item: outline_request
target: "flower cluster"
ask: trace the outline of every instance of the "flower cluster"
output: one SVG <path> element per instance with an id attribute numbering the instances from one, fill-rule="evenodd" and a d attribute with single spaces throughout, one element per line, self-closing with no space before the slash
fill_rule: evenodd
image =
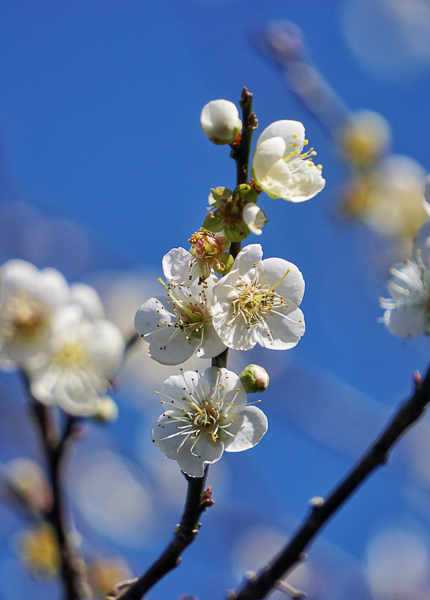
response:
<path id="1" fill-rule="evenodd" d="M 71 415 L 113 418 L 116 412 L 116 404 L 106 394 L 110 387 L 109 381 L 122 362 L 125 344 L 122 334 L 114 324 L 104 318 L 104 311 L 100 298 L 94 289 L 85 284 L 74 284 L 69 286 L 63 276 L 54 269 L 39 270 L 27 261 L 13 260 L 1 266 L 0 315 L 0 359 L 3 368 L 10 369 L 19 368 L 25 372 L 29 380 L 32 395 L 37 400 L 49 406 L 58 406 Z"/>
<path id="2" fill-rule="evenodd" d="M 380 304 L 385 310 L 382 321 L 392 333 L 407 338 L 422 334 L 430 335 L 430 221 L 426 221 L 416 235 L 413 247 L 413 259 L 395 265 L 390 271 L 392 277 L 388 284 L 388 288 L 392 298 L 380 298 Z M 430 196 L 429 183 L 427 178 L 425 205 L 427 211 L 427 203 Z"/>
<path id="3" fill-rule="evenodd" d="M 258 344 L 267 349 L 284 350 L 293 348 L 305 332 L 304 316 L 300 308 L 305 286 L 302 274 L 294 264 L 281 258 L 264 259 L 261 244 L 251 244 L 240 249 L 241 242 L 251 234 L 261 235 L 263 226 L 269 221 L 257 203 L 263 190 L 271 197 L 302 202 L 315 196 L 326 185 L 321 173 L 322 166 L 313 164 L 314 150 L 302 152 L 307 143 L 303 125 L 295 121 L 278 121 L 265 129 L 257 142 L 251 169 L 252 178 L 232 190 L 221 186 L 212 189 L 209 198 L 210 210 L 200 229 L 190 237 L 190 251 L 183 248 L 173 248 L 163 258 L 163 279 L 158 279 L 164 289 L 161 294 L 146 301 L 137 312 L 135 319 L 136 332 L 149 343 L 149 355 L 163 365 L 180 365 L 194 354 L 201 359 L 213 358 L 212 366 L 203 373 L 189 371 L 168 377 L 160 393 L 165 410 L 153 427 L 153 440 L 166 457 L 176 461 L 185 473 L 193 477 L 203 477 L 206 465 L 219 461 L 224 451 L 240 451 L 250 448 L 259 442 L 267 430 L 267 420 L 261 410 L 247 404 L 247 393 L 263 392 L 270 382 L 266 371 L 257 365 L 249 365 L 240 376 L 219 365 L 219 356 L 226 356 L 225 349 L 248 350 Z M 216 100 L 206 105 L 201 114 L 201 127 L 209 139 L 217 145 L 230 144 L 233 158 L 258 123 L 253 113 L 246 118 L 247 137 L 238 130 L 242 125 L 236 108 L 230 101 Z"/>

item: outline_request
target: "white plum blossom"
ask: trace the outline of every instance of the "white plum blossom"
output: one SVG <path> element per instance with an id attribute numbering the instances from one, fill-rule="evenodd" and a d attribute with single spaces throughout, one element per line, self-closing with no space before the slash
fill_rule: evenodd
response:
<path id="1" fill-rule="evenodd" d="M 262 259 L 262 247 L 257 243 L 245 247 L 236 258 L 232 271 L 221 279 L 214 287 L 214 301 L 212 309 L 212 317 L 214 328 L 225 345 L 236 350 L 249 350 L 257 343 L 266 348 L 280 350 L 290 349 L 296 345 L 304 333 L 305 325 L 303 313 L 298 307 L 302 300 L 305 286 L 302 274 L 295 265 L 283 259 L 277 258 Z"/>
<path id="2" fill-rule="evenodd" d="M 135 322 L 136 331 L 149 343 L 149 355 L 158 362 L 165 365 L 176 365 L 186 361 L 194 354 L 201 358 L 211 358 L 218 355 L 224 350 L 225 346 L 218 336 L 212 324 L 211 306 L 213 295 L 212 290 L 217 279 L 212 274 L 206 281 L 204 286 L 196 280 L 190 285 L 175 285 L 171 284 L 167 286 L 168 295 L 151 298 L 145 302 L 136 313 Z"/>
<path id="3" fill-rule="evenodd" d="M 52 322 L 58 310 L 69 301 L 69 288 L 65 279 L 57 270 L 48 268 L 40 270 L 30 263 L 22 260 L 10 260 L 1 266 L 0 271 L 1 281 L 0 304 L 0 341 L 1 347 L 0 360 L 4 368 L 12 368 L 16 365 L 22 365 L 24 361 L 44 348 L 50 337 L 52 330 Z"/>
<path id="4" fill-rule="evenodd" d="M 156 422 L 153 429 L 153 440 L 155 444 L 167 458 L 177 461 L 182 471 L 192 477 L 203 477 L 206 465 L 218 462 L 224 451 L 235 452 L 246 450 L 256 445 L 267 431 L 267 418 L 261 410 L 253 406 L 248 406 L 246 393 L 238 375 L 224 368 L 210 367 L 202 374 L 192 371 L 183 372 L 180 376 L 171 376 L 165 381 L 161 393 L 162 402 L 166 409 Z"/>
<path id="5" fill-rule="evenodd" d="M 43 404 L 58 406 L 71 415 L 82 416 L 95 416 L 104 413 L 107 400 L 106 392 L 110 389 L 110 380 L 123 362 L 125 346 L 124 338 L 115 324 L 105 319 L 98 318 L 92 319 L 88 318 L 83 307 L 78 304 L 70 304 L 57 312 L 53 320 L 53 330 L 47 346 L 44 351 L 38 354 L 25 364 L 29 376 L 32 395 Z"/>
<path id="6" fill-rule="evenodd" d="M 273 123 L 264 130 L 258 140 L 254 155 L 252 169 L 252 176 L 257 185 L 261 188 L 272 198 L 281 198 L 294 202 L 301 202 L 311 199 L 325 187 L 325 181 L 321 175 L 322 165 L 314 165 L 313 158 L 316 154 L 312 147 L 308 152 L 301 153 L 308 142 L 305 138 L 305 128 L 300 122 L 289 120 L 282 120 Z"/>
<path id="7" fill-rule="evenodd" d="M 210 141 L 218 145 L 223 145 L 232 143 L 242 128 L 242 125 L 236 105 L 229 101 L 221 99 L 214 100 L 205 105 L 201 113 L 200 120 L 201 128 Z"/>
<path id="8" fill-rule="evenodd" d="M 268 220 L 265 214 L 261 209 L 261 208 L 254 203 L 250 202 L 251 203 L 246 204 L 243 210 L 243 220 L 250 230 L 250 231 L 256 235 L 262 235 L 262 228 L 268 221 Z"/>
<path id="9" fill-rule="evenodd" d="M 388 288 L 392 298 L 380 298 L 380 304 L 385 310 L 382 321 L 392 333 L 404 337 L 412 337 L 417 335 L 430 333 L 430 270 L 423 265 L 410 261 L 396 265 L 390 270 L 392 277 L 388 284 Z"/>

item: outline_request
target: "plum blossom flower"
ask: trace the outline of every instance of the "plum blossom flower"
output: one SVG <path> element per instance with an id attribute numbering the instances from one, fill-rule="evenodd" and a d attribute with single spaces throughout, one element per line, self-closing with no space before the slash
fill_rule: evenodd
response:
<path id="1" fill-rule="evenodd" d="M 231 267 L 233 263 L 233 258 L 227 251 L 230 247 L 231 243 L 223 233 L 214 233 L 202 227 L 201 229 L 193 234 L 189 240 L 192 245 L 190 251 L 191 259 L 188 261 L 191 268 L 197 262 L 200 272 L 200 280 L 204 280 L 208 278 L 213 270 L 220 274 L 225 274 Z"/>
<path id="2" fill-rule="evenodd" d="M 188 260 L 184 249 L 174 249 L 183 251 L 180 255 L 184 260 L 183 264 L 171 260 L 171 252 L 163 260 L 163 268 L 168 284 L 164 284 L 168 295 L 151 298 L 140 307 L 135 316 L 135 325 L 137 333 L 143 337 L 149 344 L 149 355 L 159 363 L 167 365 L 175 365 L 188 360 L 195 352 L 199 358 L 211 358 L 221 353 L 226 348 L 215 331 L 212 324 L 211 304 L 213 296 L 212 289 L 217 280 L 214 275 L 210 275 L 202 285 L 197 278 L 190 284 L 188 280 L 190 271 Z"/>
<path id="3" fill-rule="evenodd" d="M 167 410 L 157 419 L 152 432 L 154 443 L 167 458 L 177 461 L 183 472 L 193 477 L 200 477 L 204 475 L 205 465 L 217 462 L 225 451 L 236 452 L 248 449 L 256 445 L 267 431 L 267 418 L 261 410 L 253 406 L 248 406 L 246 393 L 237 374 L 223 368 L 210 367 L 202 374 L 192 371 L 183 372 L 180 376 L 171 376 L 165 381 L 161 393 L 162 402 Z"/>
<path id="4" fill-rule="evenodd" d="M 249 350 L 257 343 L 267 348 L 281 350 L 290 349 L 296 345 L 304 333 L 305 327 L 303 312 L 298 308 L 303 297 L 305 285 L 302 274 L 295 265 L 283 259 L 277 258 L 262 259 L 262 247 L 257 243 L 245 247 L 236 258 L 232 271 L 221 279 L 214 287 L 214 302 L 212 308 L 212 317 L 214 328 L 225 345 L 236 350 Z"/>
<path id="5" fill-rule="evenodd" d="M 411 337 L 417 335 L 430 333 L 430 272 L 429 268 L 415 262 L 409 261 L 396 265 L 390 270 L 392 277 L 388 284 L 388 288 L 392 298 L 380 298 L 380 306 L 385 309 L 382 321 L 392 333 L 402 337 Z"/>
<path id="6" fill-rule="evenodd" d="M 215 144 L 219 145 L 223 145 L 232 143 L 242 128 L 242 125 L 237 108 L 232 102 L 221 99 L 219 100 L 214 100 L 205 105 L 201 113 L 200 120 L 201 127 L 206 136 Z"/>
<path id="7" fill-rule="evenodd" d="M 300 122 L 289 120 L 282 120 L 273 123 L 266 128 L 259 137 L 254 155 L 252 170 L 252 176 L 256 184 L 266 192 L 271 198 L 281 198 L 294 202 L 301 202 L 311 199 L 325 187 L 325 181 L 321 176 L 322 165 L 314 165 L 313 158 L 316 154 L 312 147 L 308 152 L 302 153 L 303 147 L 307 145 L 304 126 Z"/>
<path id="8" fill-rule="evenodd" d="M 125 346 L 124 338 L 115 324 L 103 318 L 90 319 L 80 304 L 70 304 L 57 312 L 53 321 L 53 330 L 47 348 L 25 363 L 30 379 L 31 392 L 36 399 L 46 405 L 57 405 L 70 414 L 78 416 L 97 416 L 103 412 L 107 399 L 106 393 L 110 387 L 109 381 L 122 364 Z"/>
<path id="9" fill-rule="evenodd" d="M 44 348 L 50 337 L 52 330 L 52 322 L 58 310 L 69 301 L 69 288 L 65 279 L 57 270 L 48 268 L 41 271 L 30 263 L 22 260 L 10 260 L 1 266 L 0 321 L 0 342 L 2 346 L 0 354 L 0 361 L 4 367 L 13 367 L 17 364 L 22 365 L 24 361 Z"/>

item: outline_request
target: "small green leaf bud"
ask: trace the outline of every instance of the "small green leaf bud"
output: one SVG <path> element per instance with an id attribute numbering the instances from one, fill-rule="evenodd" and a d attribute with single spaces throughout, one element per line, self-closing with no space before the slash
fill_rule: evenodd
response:
<path id="1" fill-rule="evenodd" d="M 243 370 L 239 377 L 247 393 L 260 393 L 266 390 L 269 384 L 269 377 L 266 371 L 263 367 L 254 364 L 250 364 Z"/>

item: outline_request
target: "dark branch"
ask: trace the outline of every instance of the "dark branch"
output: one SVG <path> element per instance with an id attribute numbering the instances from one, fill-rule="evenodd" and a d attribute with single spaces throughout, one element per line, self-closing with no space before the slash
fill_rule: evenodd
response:
<path id="1" fill-rule="evenodd" d="M 281 578 L 285 577 L 300 560 L 303 552 L 325 524 L 349 498 L 375 469 L 388 461 L 390 450 L 406 432 L 423 414 L 430 400 L 430 367 L 424 379 L 420 378 L 419 374 L 415 374 L 415 390 L 411 398 L 403 403 L 391 421 L 376 440 L 369 448 L 346 478 L 335 488 L 325 501 L 319 498 L 312 502 L 312 510 L 309 516 L 290 541 L 284 548 L 258 576 L 246 582 L 242 589 L 229 595 L 230 600 L 258 600 L 264 598 L 272 589 Z"/>
<path id="2" fill-rule="evenodd" d="M 199 520 L 200 516 L 207 508 L 213 504 L 211 497 L 211 488 L 204 489 L 207 472 L 206 468 L 205 476 L 200 478 L 193 478 L 185 475 L 188 482 L 188 492 L 183 515 L 180 523 L 176 528 L 172 541 L 157 560 L 152 565 L 121 597 L 121 600 L 139 600 L 159 581 L 168 573 L 180 564 L 183 551 L 193 542 L 198 533 L 200 525 Z"/>
<path id="3" fill-rule="evenodd" d="M 73 544 L 69 533 L 65 513 L 62 474 L 64 459 L 75 432 L 76 418 L 68 416 L 66 425 L 63 434 L 53 419 L 49 408 L 41 404 L 32 396 L 27 375 L 22 373 L 23 378 L 28 395 L 30 399 L 32 412 L 38 427 L 46 459 L 49 478 L 52 488 L 52 508 L 43 518 L 51 525 L 56 534 L 60 553 L 61 569 L 61 575 L 65 591 L 64 600 L 79 600 L 88 596 L 88 590 L 85 580 L 85 565 Z"/>

